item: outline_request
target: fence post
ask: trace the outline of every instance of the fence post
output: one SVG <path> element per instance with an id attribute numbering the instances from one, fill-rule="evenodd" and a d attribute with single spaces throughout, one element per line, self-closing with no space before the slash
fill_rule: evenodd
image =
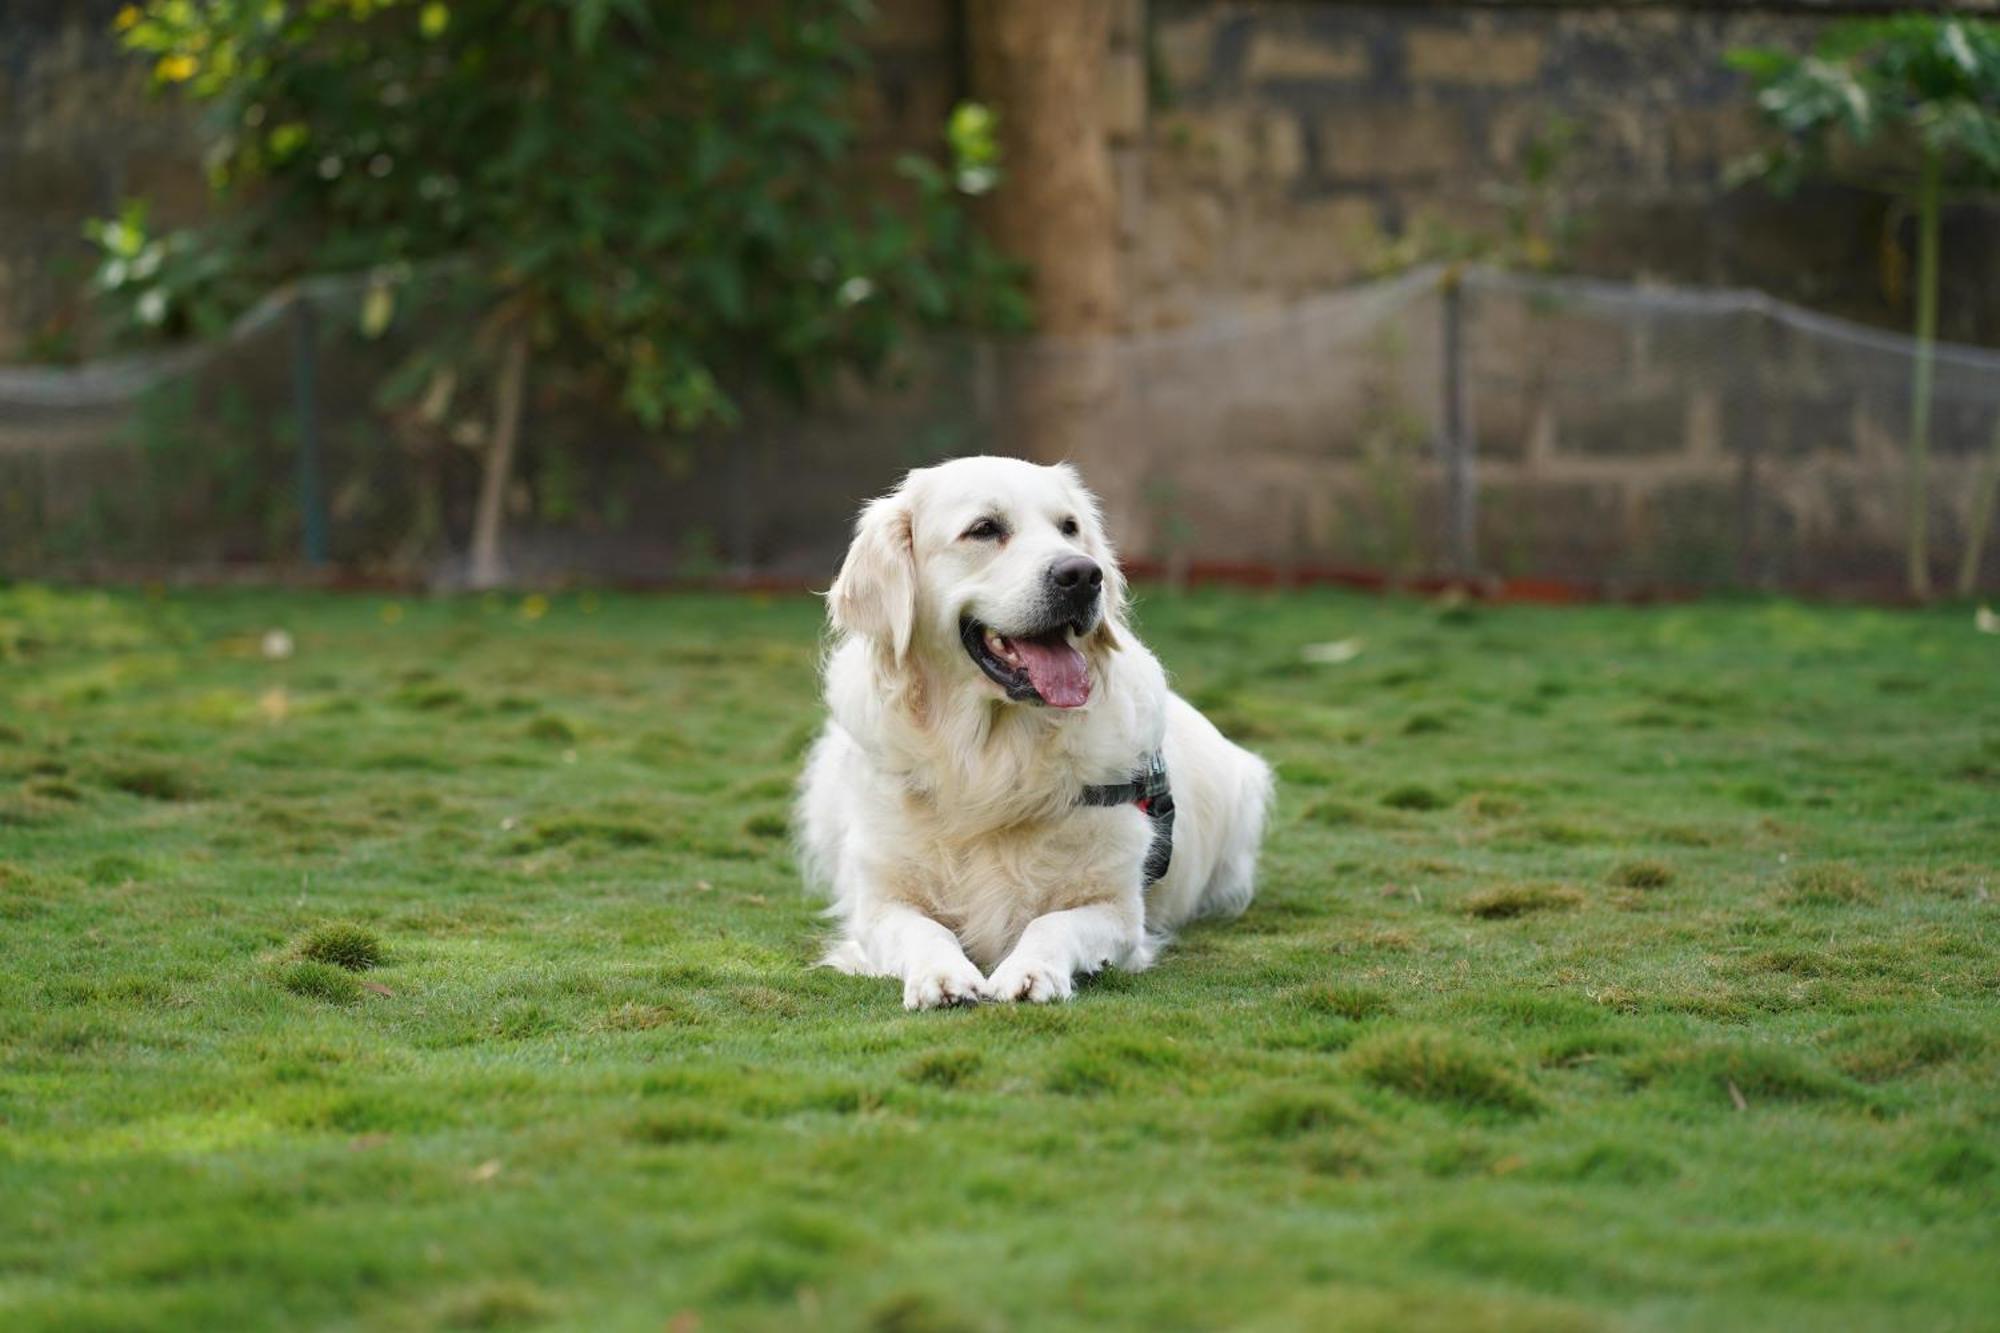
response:
<path id="1" fill-rule="evenodd" d="M 315 314 L 310 297 L 301 291 L 294 297 L 291 310 L 294 339 L 294 385 L 299 443 L 297 461 L 297 492 L 303 523 L 304 558 L 309 567 L 322 567 L 328 563 L 328 524 L 323 495 L 316 385 L 317 340 Z"/>
<path id="2" fill-rule="evenodd" d="M 1441 283 L 1443 363 L 1443 422 L 1440 444 L 1445 481 L 1448 556 L 1453 576 L 1469 580 L 1477 574 L 1475 449 L 1471 434 L 1464 341 L 1463 272 L 1456 264 L 1445 271 Z"/>
<path id="3" fill-rule="evenodd" d="M 1760 303 L 1752 312 L 1750 354 L 1735 374 L 1745 401 L 1744 415 L 1751 427 L 1741 442 L 1738 464 L 1736 531 L 1737 553 L 1737 581 L 1742 587 L 1762 587 L 1766 582 L 1762 539 L 1762 481 L 1760 464 L 1764 443 L 1763 437 L 1772 424 L 1764 367 L 1771 361 L 1774 327 L 1768 313 Z"/>

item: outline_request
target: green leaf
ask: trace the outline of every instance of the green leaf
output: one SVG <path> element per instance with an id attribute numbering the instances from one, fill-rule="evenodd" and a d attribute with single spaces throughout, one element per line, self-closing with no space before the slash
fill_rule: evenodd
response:
<path id="1" fill-rule="evenodd" d="M 571 14 L 571 35 L 576 51 L 588 54 L 594 49 L 610 11 L 610 0 L 578 0 Z"/>

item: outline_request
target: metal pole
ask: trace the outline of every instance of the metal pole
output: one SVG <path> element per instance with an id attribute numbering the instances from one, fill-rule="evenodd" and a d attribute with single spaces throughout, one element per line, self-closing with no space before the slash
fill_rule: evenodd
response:
<path id="1" fill-rule="evenodd" d="M 1456 266 L 1445 273 L 1441 288 L 1443 358 L 1443 423 L 1441 443 L 1444 464 L 1449 561 L 1454 575 L 1469 579 L 1477 573 L 1475 447 L 1471 437 L 1466 362 L 1464 348 L 1463 275 Z"/>
<path id="2" fill-rule="evenodd" d="M 1761 308 L 1749 317 L 1753 319 L 1750 355 L 1734 375 L 1734 391 L 1744 396 L 1747 410 L 1743 414 L 1751 426 L 1740 443 L 1737 483 L 1737 578 L 1740 585 L 1750 587 L 1763 585 L 1765 560 L 1762 545 L 1762 501 L 1760 459 L 1766 431 L 1772 426 L 1763 367 L 1772 360 L 1772 324 Z"/>
<path id="3" fill-rule="evenodd" d="M 308 566 L 321 567 L 328 563 L 328 522 L 323 497 L 316 387 L 317 338 L 314 311 L 310 298 L 301 293 L 292 302 L 295 402 L 299 439 L 296 482 L 303 529 L 304 557 Z"/>

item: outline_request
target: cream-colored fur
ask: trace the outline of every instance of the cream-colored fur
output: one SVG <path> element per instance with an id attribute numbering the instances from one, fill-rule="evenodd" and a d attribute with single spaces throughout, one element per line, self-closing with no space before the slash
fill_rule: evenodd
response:
<path id="1" fill-rule="evenodd" d="M 1271 786 L 1270 770 L 1169 690 L 1161 667 L 1126 626 L 1126 594 L 1094 500 L 1072 468 L 980 456 L 913 471 L 895 492 L 868 505 L 827 602 L 835 634 L 823 674 L 830 719 L 807 761 L 797 819 L 808 877 L 829 891 L 840 934 L 825 962 L 852 973 L 900 978 L 908 1008 L 991 1000 L 1067 998 L 1077 972 L 1148 966 L 1171 931 L 1197 915 L 1239 913 L 1248 902 Z M 1071 710 L 1013 701 L 968 657 L 958 632 L 962 615 L 996 627 L 1023 624 L 1043 592 L 1051 563 L 1074 554 L 1094 558 L 1104 571 L 1102 620 L 1077 641 L 1089 665 L 1089 702 Z M 1178 812 L 1170 873 L 1148 889 L 1142 878 L 1153 825 L 1136 806 L 1079 807 L 1084 786 L 1126 781 L 1156 748 L 1164 751 Z M 1005 519 L 1005 542 L 967 539 L 967 526 L 990 514 Z"/>

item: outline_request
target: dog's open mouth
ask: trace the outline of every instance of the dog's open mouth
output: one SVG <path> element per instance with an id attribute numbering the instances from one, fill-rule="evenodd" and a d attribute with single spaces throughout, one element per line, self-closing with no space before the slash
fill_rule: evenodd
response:
<path id="1" fill-rule="evenodd" d="M 1056 708 L 1076 708 L 1089 701 L 1090 687 L 1087 662 L 1071 636 L 1081 636 L 1084 627 L 1074 622 L 1029 636 L 1005 636 L 973 619 L 961 620 L 961 636 L 969 656 L 1014 700 L 1040 702 Z"/>

